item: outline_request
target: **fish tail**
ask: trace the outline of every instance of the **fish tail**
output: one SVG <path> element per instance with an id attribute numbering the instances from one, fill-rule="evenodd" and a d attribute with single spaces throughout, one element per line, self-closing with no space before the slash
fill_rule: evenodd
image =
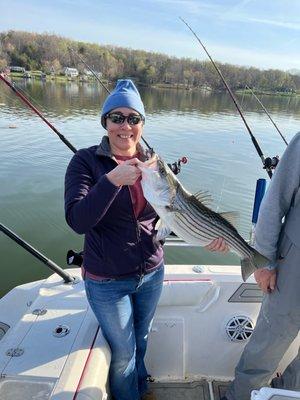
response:
<path id="1" fill-rule="evenodd" d="M 257 250 L 253 249 L 253 251 L 251 257 L 242 259 L 241 262 L 241 270 L 243 281 L 246 281 L 253 272 L 257 269 L 266 267 L 270 262 L 269 259 L 264 256 L 257 251 Z"/>

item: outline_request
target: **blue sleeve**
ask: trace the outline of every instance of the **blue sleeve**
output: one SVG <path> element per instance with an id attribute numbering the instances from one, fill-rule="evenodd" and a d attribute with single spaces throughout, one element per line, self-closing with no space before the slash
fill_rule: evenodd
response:
<path id="1" fill-rule="evenodd" d="M 72 158 L 66 172 L 65 179 L 65 217 L 68 224 L 74 231 L 80 234 L 84 234 L 100 222 L 121 188 L 114 185 L 110 182 L 104 173 L 95 184 L 92 172 L 92 163 L 86 150 L 79 150 Z"/>

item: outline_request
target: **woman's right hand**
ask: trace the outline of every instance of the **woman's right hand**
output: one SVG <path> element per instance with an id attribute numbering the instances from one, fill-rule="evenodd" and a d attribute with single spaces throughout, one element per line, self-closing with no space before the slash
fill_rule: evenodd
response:
<path id="1" fill-rule="evenodd" d="M 141 175 L 141 171 L 139 170 L 137 166 L 140 162 L 137 158 L 133 158 L 125 161 L 121 164 L 114 168 L 113 170 L 106 174 L 106 175 L 110 182 L 114 184 L 116 186 L 129 185 L 133 185 Z"/>

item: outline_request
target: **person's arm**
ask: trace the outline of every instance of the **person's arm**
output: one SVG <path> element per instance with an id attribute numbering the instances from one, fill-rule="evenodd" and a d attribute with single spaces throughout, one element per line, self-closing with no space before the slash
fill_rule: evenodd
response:
<path id="1" fill-rule="evenodd" d="M 266 293 L 272 292 L 275 288 L 277 275 L 276 268 L 276 262 L 278 247 L 278 243 L 282 227 L 282 221 L 289 211 L 293 201 L 299 188 L 300 172 L 300 137 L 298 133 L 289 144 L 278 165 L 271 181 L 267 192 L 262 202 L 259 213 L 258 220 L 255 230 L 255 247 L 259 252 L 267 257 L 272 262 L 265 268 L 254 271 L 254 276 L 260 288 Z"/>
<path id="2" fill-rule="evenodd" d="M 100 222 L 114 200 L 123 185 L 133 185 L 141 174 L 140 170 L 136 166 L 139 161 L 137 158 L 130 159 L 119 165 L 109 172 L 101 176 L 97 182 L 94 182 L 92 171 L 93 160 L 89 161 L 90 154 L 85 150 L 79 150 L 73 157 L 67 169 L 65 180 L 65 212 L 66 220 L 70 227 L 77 233 L 82 234 L 88 231 Z"/>
<path id="3" fill-rule="evenodd" d="M 286 216 L 290 209 L 293 200 L 299 188 L 300 178 L 300 134 L 297 134 L 292 140 L 285 151 L 276 169 L 260 208 L 258 219 L 255 230 L 255 249 L 268 258 L 271 262 L 269 268 L 271 269 L 276 267 L 277 247 L 282 225 L 282 219 Z"/>
<path id="4" fill-rule="evenodd" d="M 262 202 L 255 231 L 255 249 L 272 261 L 267 268 L 258 269 L 254 274 L 256 280 L 258 284 L 265 293 L 274 290 L 276 281 L 276 259 L 278 242 L 282 226 L 282 219 L 288 212 L 297 193 L 300 185 L 300 133 L 298 133 L 291 141 L 283 155 L 277 167 L 267 192 Z M 228 252 L 228 246 L 223 238 L 218 238 L 205 247 L 211 251 Z"/>
<path id="5" fill-rule="evenodd" d="M 95 183 L 92 176 L 92 171 L 88 161 L 90 156 L 86 150 L 79 150 L 73 157 L 67 169 L 65 179 L 65 215 L 68 225 L 76 232 L 80 234 L 85 233 L 98 223 L 105 214 L 110 205 L 118 193 L 120 188 L 112 183 L 105 174 L 101 176 L 99 180 Z"/>

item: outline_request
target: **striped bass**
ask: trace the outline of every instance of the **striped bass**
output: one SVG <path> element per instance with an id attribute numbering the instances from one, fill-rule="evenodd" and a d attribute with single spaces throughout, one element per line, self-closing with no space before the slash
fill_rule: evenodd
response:
<path id="1" fill-rule="evenodd" d="M 139 165 L 142 175 L 141 183 L 144 195 L 146 199 L 152 206 L 160 217 L 159 226 L 157 234 L 157 240 L 162 240 L 172 232 L 191 245 L 197 245 L 204 246 L 210 243 L 215 239 L 221 237 L 226 241 L 231 251 L 237 254 L 241 259 L 241 271 L 244 282 L 256 269 L 264 267 L 269 264 L 269 260 L 249 245 L 240 235 L 237 230 L 230 222 L 233 218 L 234 213 L 219 213 L 215 212 L 206 206 L 210 196 L 205 192 L 199 192 L 193 195 L 186 190 L 179 181 L 168 166 L 160 157 L 155 154 L 153 158 Z"/>

